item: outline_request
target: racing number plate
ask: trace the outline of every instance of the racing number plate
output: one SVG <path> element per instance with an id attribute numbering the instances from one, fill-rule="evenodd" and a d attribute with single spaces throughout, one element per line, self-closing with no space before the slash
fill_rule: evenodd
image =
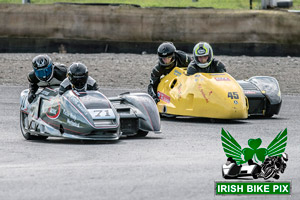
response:
<path id="1" fill-rule="evenodd" d="M 115 119 L 115 115 L 112 109 L 90 109 L 88 110 L 91 115 L 93 119 Z"/>

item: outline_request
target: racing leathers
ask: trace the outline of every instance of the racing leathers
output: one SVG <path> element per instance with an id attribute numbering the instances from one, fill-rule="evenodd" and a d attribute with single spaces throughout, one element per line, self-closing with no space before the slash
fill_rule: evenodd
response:
<path id="1" fill-rule="evenodd" d="M 36 96 L 35 94 L 39 88 L 40 87 L 48 87 L 52 88 L 55 87 L 59 87 L 60 83 L 66 78 L 67 70 L 65 65 L 58 63 L 54 63 L 56 64 L 53 64 L 52 74 L 48 80 L 44 81 L 37 78 L 34 71 L 31 71 L 28 75 L 27 77 L 29 82 L 29 88 L 28 101 L 30 104 L 34 100 Z"/>
<path id="2" fill-rule="evenodd" d="M 208 66 L 204 68 L 199 67 L 193 60 L 189 65 L 187 69 L 187 75 L 192 75 L 196 73 L 221 73 L 226 72 L 226 70 L 225 66 L 222 62 L 217 60 L 218 59 L 213 59 L 209 66 Z"/>
<path id="3" fill-rule="evenodd" d="M 73 88 L 71 83 L 69 79 L 67 78 L 60 84 L 59 93 L 61 95 L 65 93 L 65 92 L 69 90 L 74 89 L 79 92 L 81 92 L 89 90 L 98 90 L 98 86 L 96 82 L 92 77 L 88 76 L 87 82 L 86 82 L 85 86 L 81 89 L 77 89 Z"/>
<path id="4" fill-rule="evenodd" d="M 179 50 L 176 50 L 175 53 L 175 62 L 171 65 L 167 67 L 162 66 L 158 61 L 157 65 L 153 68 L 150 79 L 150 83 L 148 86 L 148 94 L 153 98 L 156 103 L 160 101 L 159 100 L 157 93 L 157 89 L 158 85 L 160 82 L 161 77 L 168 74 L 176 67 L 187 67 L 191 61 L 192 60 L 191 57 L 184 52 Z"/>

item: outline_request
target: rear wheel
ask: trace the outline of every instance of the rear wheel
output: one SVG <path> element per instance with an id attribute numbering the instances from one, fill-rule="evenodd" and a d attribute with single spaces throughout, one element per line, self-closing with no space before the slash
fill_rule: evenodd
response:
<path id="1" fill-rule="evenodd" d="M 29 124 L 28 119 L 28 114 L 24 113 L 21 110 L 20 115 L 20 126 L 23 137 L 27 140 L 44 140 L 48 138 L 48 136 L 38 136 L 32 135 L 28 132 L 27 132 L 25 127 L 29 128 L 28 127 Z"/>

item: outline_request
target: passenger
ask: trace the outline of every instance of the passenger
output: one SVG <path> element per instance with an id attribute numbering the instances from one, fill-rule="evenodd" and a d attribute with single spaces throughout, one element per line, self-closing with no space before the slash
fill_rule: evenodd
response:
<path id="1" fill-rule="evenodd" d="M 67 90 L 69 90 L 73 89 L 79 92 L 85 91 L 88 90 L 98 90 L 98 87 L 96 82 L 93 78 L 88 75 L 88 70 L 86 66 L 83 64 L 78 62 L 70 65 L 69 69 L 68 67 L 67 77 L 61 84 L 59 89 L 59 93 L 60 95 L 64 94 Z"/>
<path id="2" fill-rule="evenodd" d="M 150 83 L 148 86 L 148 94 L 154 99 L 156 103 L 160 101 L 159 100 L 157 93 L 157 88 L 159 83 L 162 76 L 168 74 L 172 71 L 174 67 L 187 67 L 188 65 L 191 61 L 192 60 L 190 56 L 188 56 L 185 52 L 178 50 L 176 50 L 176 47 L 170 42 L 164 42 L 159 46 L 157 51 L 158 57 L 158 61 L 157 65 L 153 68 L 150 79 Z"/>
<path id="3" fill-rule="evenodd" d="M 193 55 L 194 59 L 189 65 L 187 69 L 187 75 L 192 75 L 199 72 L 204 73 L 221 73 L 226 72 L 226 69 L 224 64 L 213 57 L 213 52 L 212 48 L 208 43 L 204 42 L 198 42 L 200 43 L 196 44 L 193 50 Z"/>
<path id="4" fill-rule="evenodd" d="M 51 59 L 48 55 L 37 55 L 39 56 L 34 57 L 32 61 L 32 65 L 33 69 L 28 75 L 29 86 L 28 103 L 32 103 L 36 96 L 35 94 L 39 87 L 53 87 L 57 86 L 57 88 L 60 84 L 66 77 L 67 70 L 65 65 L 58 63 L 53 63 Z"/>

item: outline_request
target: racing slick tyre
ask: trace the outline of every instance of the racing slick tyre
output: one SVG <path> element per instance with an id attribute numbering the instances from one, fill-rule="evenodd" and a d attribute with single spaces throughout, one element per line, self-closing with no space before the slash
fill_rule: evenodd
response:
<path id="1" fill-rule="evenodd" d="M 271 117 L 275 114 L 271 113 L 271 107 L 270 109 L 271 106 L 269 101 L 267 101 L 266 108 L 266 112 L 264 116 L 267 118 L 273 118 Z"/>
<path id="2" fill-rule="evenodd" d="M 38 136 L 32 135 L 28 132 L 25 129 L 25 124 L 28 123 L 27 118 L 27 114 L 26 114 L 21 111 L 20 114 L 20 127 L 23 137 L 27 140 L 44 140 L 48 138 L 48 136 Z"/>

